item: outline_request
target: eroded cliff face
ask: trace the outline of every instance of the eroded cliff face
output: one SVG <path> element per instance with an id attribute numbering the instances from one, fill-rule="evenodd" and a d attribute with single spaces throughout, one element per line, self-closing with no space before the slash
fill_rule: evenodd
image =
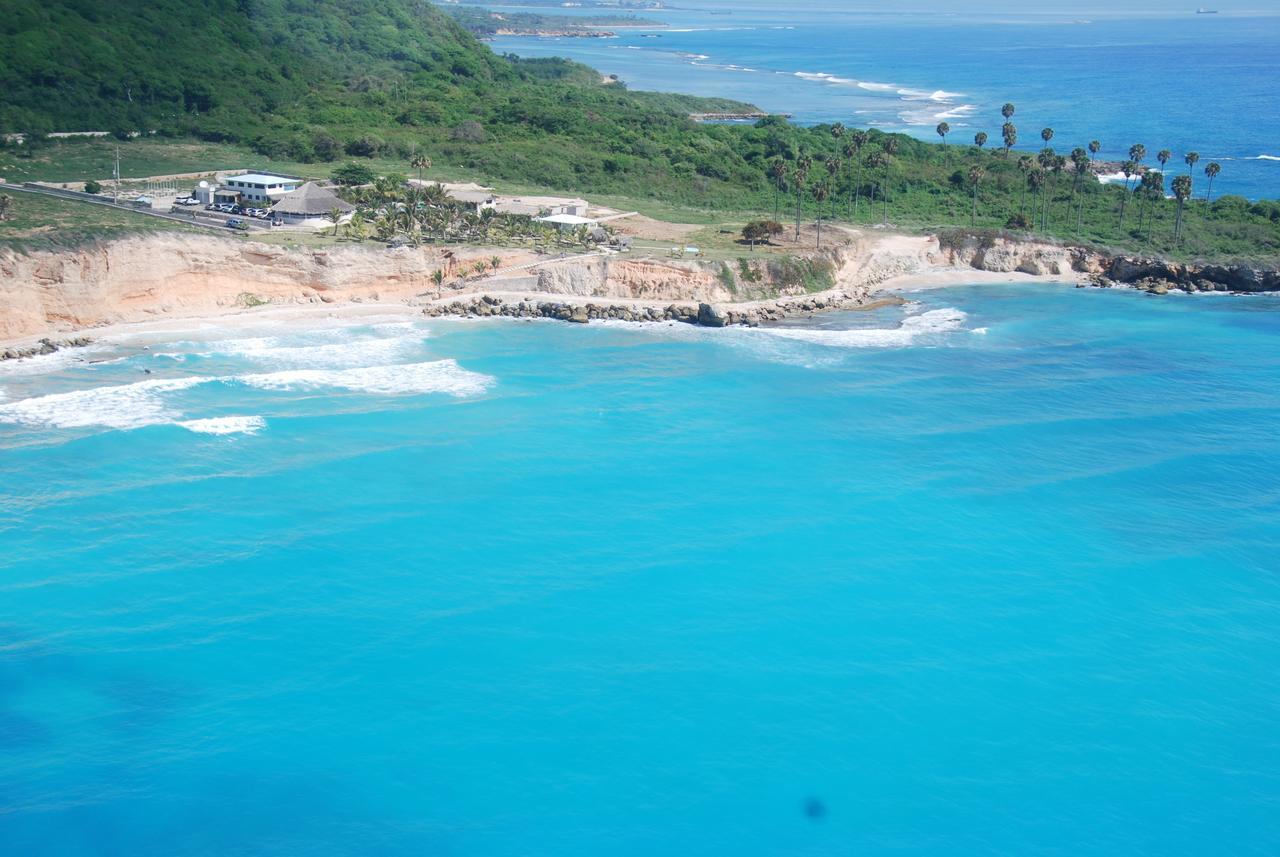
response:
<path id="1" fill-rule="evenodd" d="M 392 250 L 366 245 L 318 249 L 287 248 L 208 236 L 163 235 L 132 238 L 72 251 L 0 254 L 0 339 L 8 340 L 118 322 L 138 321 L 166 314 L 195 316 L 260 302 L 295 303 L 373 300 L 403 300 L 435 291 L 434 272 L 441 269 L 450 280 L 497 254 L 503 267 L 532 261 L 534 255 L 521 251 L 446 251 L 435 248 L 401 248 Z"/>
<path id="2" fill-rule="evenodd" d="M 678 263 L 621 257 L 593 257 L 548 263 L 537 270 L 536 291 L 547 294 L 588 297 L 604 297 L 667 301 L 673 300 L 724 301 L 732 300 L 733 296 L 707 265 L 695 262 Z"/>
<path id="3" fill-rule="evenodd" d="M 939 262 L 993 273 L 1019 273 L 1037 276 L 1069 277 L 1103 273 L 1108 265 L 1108 257 L 1098 252 L 1084 248 L 1010 239 L 974 236 L 961 239 L 933 240 L 937 248 L 934 255 Z"/>
<path id="4" fill-rule="evenodd" d="M 1280 289 L 1280 273 L 1238 266 L 1181 266 L 1159 261 L 1106 256 L 1093 250 L 987 235 L 910 236 L 870 231 L 843 233 L 824 250 L 793 258 L 765 254 L 733 263 L 594 255 L 555 261 L 528 251 L 485 248 L 386 248 L 377 244 L 341 245 L 322 248 L 287 248 L 217 236 L 159 235 L 132 238 L 77 250 L 28 254 L 0 252 L 0 340 L 11 341 L 59 335 L 111 323 L 145 321 L 164 315 L 192 317 L 266 303 L 426 302 L 483 293 L 522 293 L 658 303 L 729 304 L 802 296 L 826 289 L 840 292 L 843 300 L 860 300 L 875 288 L 903 276 L 962 275 L 966 271 L 1029 275 L 1109 285 L 1119 282 L 1158 292 L 1172 288 L 1260 291 Z"/>

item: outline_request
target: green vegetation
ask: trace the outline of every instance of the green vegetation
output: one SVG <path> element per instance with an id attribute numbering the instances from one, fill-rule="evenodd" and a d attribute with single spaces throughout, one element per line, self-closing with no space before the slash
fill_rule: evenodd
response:
<path id="1" fill-rule="evenodd" d="M 147 233 L 180 231 L 189 232 L 208 232 L 174 222 L 151 217 L 122 208 L 91 204 L 33 193 L 11 192 L 1 195 L 9 199 L 7 214 L 0 217 L 0 248 L 24 251 L 74 247 L 100 240 L 106 240 Z"/>
<path id="2" fill-rule="evenodd" d="M 200 4 L 168 0 L 8 0 L 0 26 L 0 132 L 26 134 L 26 142 L 0 149 L 0 174 L 11 180 L 81 181 L 108 177 L 117 143 L 125 175 L 153 175 L 252 166 L 300 175 L 357 179 L 405 172 L 427 158 L 433 179 L 481 179 L 515 192 L 546 190 L 583 194 L 602 204 L 695 223 L 752 220 L 810 222 L 816 218 L 921 230 L 964 224 L 974 229 L 1018 228 L 1048 237 L 1170 257 L 1273 261 L 1280 257 L 1280 203 L 1211 196 L 1218 163 L 1196 176 L 1198 155 L 1160 151 L 1155 160 L 1186 163 L 1192 187 L 1169 185 L 1162 173 L 1145 167 L 1146 146 L 1132 147 L 1123 185 L 1102 186 L 1092 177 L 1098 142 L 1066 141 L 1069 156 L 1055 152 L 1053 128 L 1039 132 L 1040 153 L 1018 155 L 1017 109 L 1007 103 L 996 118 L 1004 148 L 987 147 L 987 132 L 976 133 L 973 147 L 948 141 L 949 127 L 938 126 L 942 144 L 828 125 L 805 129 L 771 117 L 751 126 L 694 123 L 690 112 L 743 111 L 748 106 L 716 99 L 636 92 L 602 82 L 598 71 L 559 59 L 524 60 L 495 55 L 448 15 L 423 0 L 215 0 Z M 44 140 L 44 131 L 88 129 L 112 130 L 115 139 L 56 143 Z"/>
<path id="3" fill-rule="evenodd" d="M 464 6 L 447 7 L 446 11 L 466 29 L 479 36 L 490 36 L 502 31 L 512 33 L 575 32 L 590 32 L 610 27 L 656 26 L 655 22 L 632 15 L 563 16 L 518 12 L 500 12 Z"/>
<path id="4" fill-rule="evenodd" d="M 342 196 L 357 208 L 346 224 L 346 237 L 356 241 L 366 240 L 370 234 L 379 241 L 413 243 L 460 243 L 491 246 L 522 244 L 539 250 L 594 249 L 599 242 L 607 239 L 607 229 L 597 241 L 596 231 L 581 227 L 576 230 L 561 230 L 526 215 L 501 213 L 493 209 L 474 210 L 448 196 L 440 184 L 417 185 L 407 183 L 403 175 L 380 176 L 369 186 L 343 188 Z M 329 215 L 337 237 L 341 213 L 335 208 Z M 494 256 L 491 267 L 496 269 L 501 260 Z"/>

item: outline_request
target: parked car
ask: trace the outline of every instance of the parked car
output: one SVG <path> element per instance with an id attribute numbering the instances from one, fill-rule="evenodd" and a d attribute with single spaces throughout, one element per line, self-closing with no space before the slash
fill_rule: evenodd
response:
<path id="1" fill-rule="evenodd" d="M 230 218 L 225 223 L 226 227 L 244 231 L 248 229 L 248 225 L 241 219 L 237 218 Z"/>

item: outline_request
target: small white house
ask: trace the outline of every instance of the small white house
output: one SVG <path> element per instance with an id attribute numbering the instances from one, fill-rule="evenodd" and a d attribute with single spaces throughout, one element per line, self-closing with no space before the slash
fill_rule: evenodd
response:
<path id="1" fill-rule="evenodd" d="M 586 226 L 593 226 L 597 224 L 596 220 L 571 214 L 554 214 L 546 216 L 538 217 L 535 220 L 555 226 L 561 230 L 571 230 Z"/>
<path id="2" fill-rule="evenodd" d="M 297 190 L 302 183 L 299 179 L 265 174 L 250 173 L 245 175 L 231 176 L 224 183 L 224 189 L 238 193 L 243 201 L 258 203 L 271 204 L 287 194 Z"/>

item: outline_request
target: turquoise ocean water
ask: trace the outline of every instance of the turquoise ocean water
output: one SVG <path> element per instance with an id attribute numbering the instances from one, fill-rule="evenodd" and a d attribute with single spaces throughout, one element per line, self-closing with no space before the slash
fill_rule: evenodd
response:
<path id="1" fill-rule="evenodd" d="M 826 317 L 764 331 L 546 323 L 319 319 L 300 327 L 259 320 L 105 341 L 88 351 L 0 365 L 0 852 L 9 855 L 840 855 L 847 854 L 1274 855 L 1280 844 L 1280 310 L 1276 297 L 1148 296 L 1049 286 L 991 286 L 913 293 L 910 306 Z"/>
<path id="2" fill-rule="evenodd" d="M 977 131 L 988 132 L 991 147 L 1000 145 L 1001 104 L 1015 102 L 1021 150 L 1039 151 L 1041 128 L 1055 128 L 1054 147 L 1064 154 L 1097 138 L 1104 158 L 1122 160 L 1133 143 L 1145 144 L 1151 164 L 1157 151 L 1167 147 L 1176 154 L 1171 170 L 1182 168 L 1182 154 L 1195 150 L 1203 157 L 1194 174 L 1197 197 L 1208 189 L 1202 169 L 1211 160 L 1224 167 L 1212 190 L 1255 198 L 1280 198 L 1280 91 L 1276 47 L 1280 42 L 1280 9 L 1273 3 L 1225 3 L 1217 15 L 1194 15 L 1196 4 L 1080 3 L 1067 6 L 984 2 L 864 4 L 835 0 L 785 5 L 772 0 L 684 0 L 675 8 L 635 13 L 667 28 L 620 30 L 614 39 L 503 37 L 490 42 L 495 51 L 526 56 L 559 55 L 582 61 L 639 89 L 684 92 L 744 100 L 770 111 L 792 113 L 798 123 L 840 122 L 859 127 L 873 126 L 936 141 L 935 126 L 942 120 L 952 125 L 951 143 L 969 145 Z M 596 9 L 566 9 L 555 13 L 598 14 Z"/>

